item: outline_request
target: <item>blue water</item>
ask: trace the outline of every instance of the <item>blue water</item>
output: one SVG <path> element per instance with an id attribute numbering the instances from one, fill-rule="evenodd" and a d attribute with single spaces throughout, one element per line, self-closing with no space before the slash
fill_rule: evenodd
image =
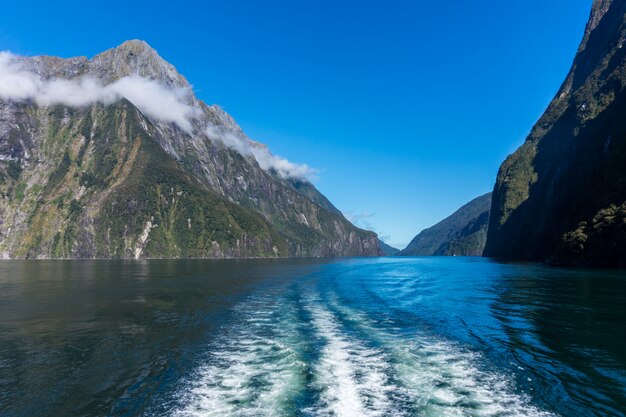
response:
<path id="1" fill-rule="evenodd" d="M 626 416 L 626 273 L 619 271 L 558 269 L 532 264 L 505 264 L 477 258 L 381 258 L 377 259 L 251 261 L 45 261 L 0 263 L 0 416 L 14 416 L 350 416 Z"/>

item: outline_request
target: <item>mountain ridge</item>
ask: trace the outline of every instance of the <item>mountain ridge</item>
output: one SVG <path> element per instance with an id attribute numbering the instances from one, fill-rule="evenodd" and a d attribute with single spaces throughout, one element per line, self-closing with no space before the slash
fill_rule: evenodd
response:
<path id="1" fill-rule="evenodd" d="M 127 185 L 136 179 L 127 177 L 114 179 L 119 173 L 134 167 L 123 167 L 134 151 L 132 146 L 138 135 L 143 137 L 138 149 L 146 151 L 145 158 L 176 166 L 174 177 L 181 178 L 181 196 L 195 195 L 197 189 L 213 193 L 224 209 L 223 215 L 232 220 L 221 225 L 239 230 L 239 236 L 225 238 L 197 255 L 201 257 L 262 256 L 371 256 L 380 254 L 375 233 L 355 228 L 304 176 L 310 169 L 273 155 L 265 146 L 249 139 L 232 118 L 218 106 L 209 106 L 195 97 L 187 80 L 143 41 L 133 40 L 99 54 L 90 60 L 84 57 L 70 58 L 1 56 L 0 68 L 28 88 L 0 92 L 0 141 L 0 212 L 5 220 L 0 225 L 0 252 L 6 257 L 55 257 L 49 230 L 34 240 L 25 239 L 33 225 L 27 221 L 41 217 L 42 204 L 49 203 L 46 193 L 54 189 L 50 184 L 60 182 L 67 191 L 77 191 L 57 214 L 67 221 L 79 215 L 86 219 L 84 235 L 64 257 L 109 257 L 108 251 L 89 244 L 99 232 L 93 223 L 102 223 L 103 209 L 85 211 L 84 206 L 93 207 L 95 201 L 109 201 L 99 195 L 118 180 Z M 120 230 L 113 243 L 125 250 L 115 251 L 115 257 L 161 257 L 157 248 L 139 249 L 136 242 L 143 240 L 142 247 L 149 244 L 152 235 L 160 237 L 164 219 L 154 225 L 155 213 L 144 213 L 142 208 L 166 207 L 144 202 L 125 212 L 129 216 L 142 212 L 141 225 L 131 232 Z M 167 257 L 192 256 L 180 249 L 181 241 L 189 238 L 191 217 L 183 219 L 179 212 L 171 222 L 176 225 L 169 235 L 154 239 L 170 247 Z M 146 196 L 151 202 L 161 199 L 171 208 L 176 200 L 180 210 L 181 198 L 156 193 L 161 183 L 150 183 Z M 242 209 L 259 235 L 248 234 L 237 219 Z M 256 242 L 253 250 L 242 250 L 243 240 Z M 55 222 L 40 220 L 37 228 L 51 228 Z M 65 205 L 70 203 L 75 211 L 70 215 Z M 167 156 L 157 148 L 146 146 L 153 141 Z M 21 249 L 12 249 L 19 240 Z M 153 180 L 139 176 L 142 181 Z"/>
<path id="2" fill-rule="evenodd" d="M 588 23 L 580 46 L 564 82 L 545 112 L 533 127 L 524 144 L 504 161 L 499 170 L 495 186 L 485 256 L 524 259 L 575 265 L 606 266 L 625 266 L 626 233 L 622 219 L 626 218 L 626 175 L 623 168 L 626 164 L 626 126 L 623 115 L 626 108 L 626 48 L 622 48 L 626 40 L 626 3 L 607 0 L 594 0 Z"/>
<path id="3" fill-rule="evenodd" d="M 399 252 L 398 256 L 481 256 L 485 245 L 491 200 L 491 193 L 487 193 L 472 200 L 461 207 L 449 216 L 433 226 L 423 230 L 410 242 L 408 246 Z"/>

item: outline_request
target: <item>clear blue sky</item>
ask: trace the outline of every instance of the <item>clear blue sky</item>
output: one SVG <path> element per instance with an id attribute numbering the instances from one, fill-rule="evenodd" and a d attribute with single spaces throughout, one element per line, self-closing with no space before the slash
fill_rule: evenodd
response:
<path id="1" fill-rule="evenodd" d="M 362 225 L 369 224 L 393 245 L 403 246 L 422 229 L 437 222 L 474 197 L 491 190 L 500 162 L 519 146 L 564 79 L 581 38 L 592 0 L 366 1 L 252 1 L 140 2 L 109 0 L 105 2 L 7 2 L 0 17 L 0 49 L 27 55 L 91 56 L 131 38 L 144 39 L 191 81 L 200 99 L 223 106 L 253 139 L 266 143 L 273 152 L 296 162 L 305 162 L 321 171 L 316 185 L 340 209 L 360 219 Z"/>

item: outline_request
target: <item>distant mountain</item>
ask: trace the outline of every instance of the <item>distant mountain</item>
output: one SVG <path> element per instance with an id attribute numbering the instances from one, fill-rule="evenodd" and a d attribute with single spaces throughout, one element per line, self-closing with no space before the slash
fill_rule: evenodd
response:
<path id="1" fill-rule="evenodd" d="M 382 255 L 385 256 L 393 256 L 397 255 L 400 251 L 400 250 L 387 244 L 381 240 L 379 240 L 379 247 Z"/>
<path id="2" fill-rule="evenodd" d="M 491 192 L 473 200 L 462 207 L 444 220 L 418 234 L 405 249 L 397 255 L 405 256 L 481 256 L 484 248 L 487 232 L 491 202 Z"/>
<path id="3" fill-rule="evenodd" d="M 64 59 L 50 56 L 22 57 L 0 52 L 0 238 L 0 258 L 112 258 L 346 256 L 380 255 L 377 236 L 354 226 L 306 179 L 312 170 L 274 155 L 263 145 L 249 139 L 231 117 L 216 105 L 209 106 L 195 97 L 187 80 L 143 41 L 129 41 L 90 59 L 83 57 Z"/>
<path id="4" fill-rule="evenodd" d="M 548 260 L 558 263 L 585 265 L 626 266 L 626 2 L 621 0 L 594 0 L 591 15 L 572 67 L 560 89 L 521 147 L 506 159 L 500 168 L 494 190 L 491 219 L 485 252 L 486 256 L 535 260 Z"/>

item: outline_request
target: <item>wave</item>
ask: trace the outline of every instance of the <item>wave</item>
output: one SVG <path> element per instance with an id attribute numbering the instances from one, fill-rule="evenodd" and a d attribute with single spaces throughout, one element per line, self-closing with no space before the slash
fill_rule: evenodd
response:
<path id="1" fill-rule="evenodd" d="M 210 346 L 203 362 L 184 386 L 181 395 L 181 406 L 171 414 L 180 417 L 203 416 L 311 416 L 362 417 L 395 416 L 461 417 L 550 417 L 554 415 L 532 405 L 528 397 L 517 392 L 510 378 L 495 370 L 486 368 L 484 358 L 451 341 L 421 333 L 407 335 L 392 324 L 382 326 L 363 312 L 349 306 L 333 291 L 316 293 L 308 287 L 299 287 L 290 292 L 256 296 L 237 306 L 234 312 L 235 319 L 227 323 L 217 341 Z"/>
<path id="2" fill-rule="evenodd" d="M 228 417 L 233 416 L 275 416 L 290 415 L 293 410 L 293 400 L 302 389 L 306 364 L 300 359 L 297 323 L 288 305 L 278 306 L 269 299 L 254 299 L 237 307 L 237 313 L 244 316 L 236 325 L 228 327 L 207 354 L 206 362 L 197 369 L 181 395 L 184 405 L 172 414 L 179 417 L 212 416 Z"/>
<path id="3" fill-rule="evenodd" d="M 494 370 L 483 370 L 480 364 L 484 361 L 479 354 L 467 350 L 453 342 L 441 339 L 425 334 L 411 334 L 410 338 L 394 334 L 393 326 L 382 331 L 367 315 L 344 305 L 337 296 L 330 295 L 329 303 L 345 320 L 365 334 L 365 338 L 382 346 L 386 353 L 391 373 L 397 381 L 402 398 L 409 398 L 405 406 L 411 409 L 410 415 L 440 417 L 473 416 L 498 417 L 551 417 L 555 415 L 531 405 L 528 397 L 516 392 L 514 384 L 504 375 Z"/>
<path id="4" fill-rule="evenodd" d="M 320 305 L 309 305 L 308 310 L 312 318 L 312 322 L 317 334 L 324 342 L 319 361 L 314 366 L 314 387 L 321 392 L 318 405 L 305 411 L 305 414 L 315 416 L 342 416 L 349 417 L 390 415 L 393 410 L 393 415 L 403 415 L 402 411 L 395 407 L 391 397 L 398 388 L 392 384 L 388 377 L 389 364 L 384 352 L 379 349 L 371 348 L 345 334 L 341 326 L 331 312 Z"/>

